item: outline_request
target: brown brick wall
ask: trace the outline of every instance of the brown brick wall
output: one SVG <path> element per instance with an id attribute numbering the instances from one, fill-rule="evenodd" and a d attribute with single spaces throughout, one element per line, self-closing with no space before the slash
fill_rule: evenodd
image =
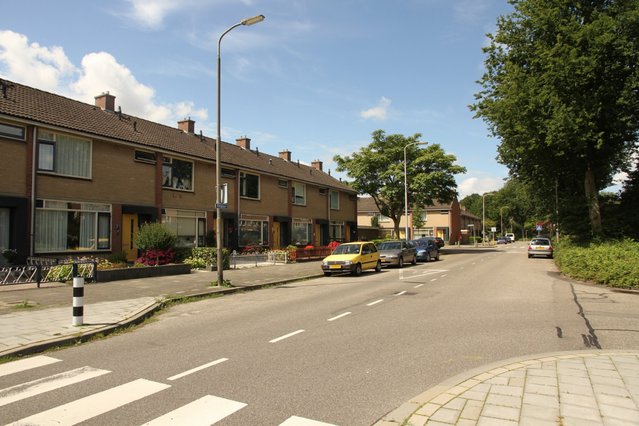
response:
<path id="1" fill-rule="evenodd" d="M 28 184 L 26 171 L 28 160 L 29 150 L 26 142 L 0 138 L 0 151 L 2 154 L 2 164 L 0 167 L 0 193 L 7 195 L 18 196 L 28 196 L 27 184 Z"/>

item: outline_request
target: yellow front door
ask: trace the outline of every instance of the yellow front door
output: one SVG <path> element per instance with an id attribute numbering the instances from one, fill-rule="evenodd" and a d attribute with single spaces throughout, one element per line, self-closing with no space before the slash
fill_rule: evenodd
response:
<path id="1" fill-rule="evenodd" d="M 276 249 L 280 248 L 281 241 L 280 236 L 280 223 L 278 222 L 273 222 L 272 231 L 272 239 L 271 237 L 272 245 L 272 249 Z"/>
<path id="2" fill-rule="evenodd" d="M 138 230 L 138 218 L 137 214 L 123 214 L 122 219 L 122 250 L 126 255 L 127 261 L 136 261 L 138 250 L 135 240 Z"/>

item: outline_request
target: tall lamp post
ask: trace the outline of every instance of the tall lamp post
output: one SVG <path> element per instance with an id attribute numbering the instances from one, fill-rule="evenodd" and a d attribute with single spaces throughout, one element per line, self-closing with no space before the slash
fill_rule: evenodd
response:
<path id="1" fill-rule="evenodd" d="M 217 282 L 218 286 L 222 286 L 224 281 L 223 278 L 223 253 L 222 248 L 223 240 L 222 235 L 223 231 L 222 208 L 227 206 L 222 206 L 221 193 L 222 189 L 221 180 L 221 150 L 222 146 L 221 141 L 221 60 L 220 49 L 222 38 L 228 33 L 235 28 L 242 25 L 249 26 L 260 22 L 265 19 L 264 15 L 259 15 L 245 19 L 230 27 L 220 35 L 217 44 L 217 130 L 215 148 L 216 170 L 216 234 Z"/>
<path id="2" fill-rule="evenodd" d="M 409 237 L 408 236 L 408 219 L 409 221 L 408 212 L 408 197 L 407 174 L 407 147 L 414 145 L 426 145 L 426 142 L 420 142 L 412 142 L 404 146 L 403 152 L 404 154 L 404 187 L 405 221 L 405 238 L 408 242 Z"/>
<path id="3" fill-rule="evenodd" d="M 485 243 L 485 196 L 488 195 L 492 195 L 492 193 L 485 193 L 483 194 L 482 195 L 482 245 L 486 244 Z"/>

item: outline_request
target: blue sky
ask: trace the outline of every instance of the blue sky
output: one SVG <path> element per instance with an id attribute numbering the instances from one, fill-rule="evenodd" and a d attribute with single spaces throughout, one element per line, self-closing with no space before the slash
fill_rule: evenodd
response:
<path id="1" fill-rule="evenodd" d="M 267 19 L 253 26 L 235 28 L 222 41 L 222 138 L 228 142 L 245 135 L 252 139 L 252 147 L 274 155 L 285 149 L 291 150 L 293 160 L 309 164 L 317 158 L 336 176 L 333 155 L 348 155 L 371 142 L 371 133 L 380 128 L 388 134 L 422 134 L 422 140 L 440 144 L 444 150 L 457 156 L 458 161 L 468 172 L 457 177 L 460 196 L 500 189 L 508 170 L 495 161 L 497 141 L 489 137 L 484 121 L 473 119 L 469 107 L 480 88 L 476 83 L 483 73 L 483 47 L 487 42 L 486 33 L 494 31 L 497 17 L 511 12 L 506 0 L 128 0 L 95 1 L 77 0 L 27 0 L 5 2 L 0 17 L 0 77 L 90 103 L 102 92 L 109 91 L 124 112 L 176 127 L 176 122 L 188 116 L 196 122 L 196 131 L 215 138 L 216 126 L 216 45 L 221 33 L 244 18 L 264 14 Z"/>

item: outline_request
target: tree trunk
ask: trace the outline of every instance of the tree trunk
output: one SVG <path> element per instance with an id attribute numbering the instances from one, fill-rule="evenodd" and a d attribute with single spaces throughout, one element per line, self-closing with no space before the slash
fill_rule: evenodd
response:
<path id="1" fill-rule="evenodd" d="M 600 210 L 598 198 L 598 192 L 596 187 L 594 174 L 591 168 L 588 167 L 585 174 L 585 193 L 588 206 L 592 235 L 596 237 L 603 235 Z"/>

